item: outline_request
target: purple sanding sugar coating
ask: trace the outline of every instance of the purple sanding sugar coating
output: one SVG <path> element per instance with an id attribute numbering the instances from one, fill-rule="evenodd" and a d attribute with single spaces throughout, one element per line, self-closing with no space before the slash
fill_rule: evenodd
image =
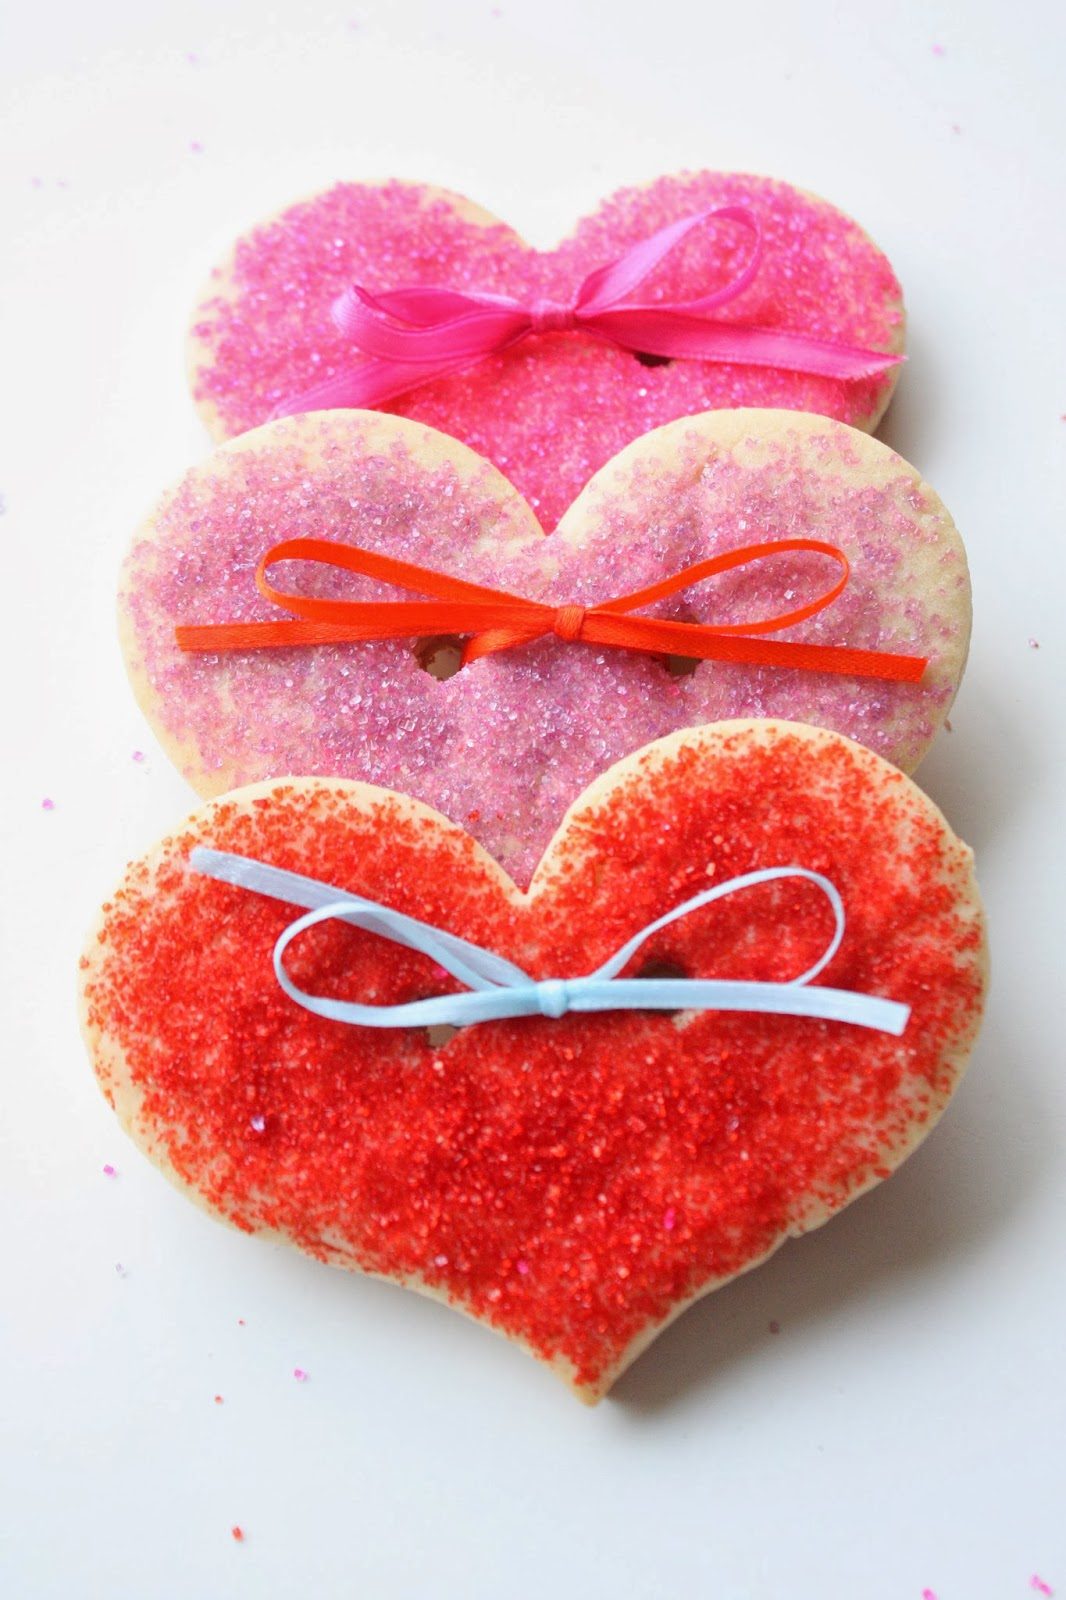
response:
<path id="1" fill-rule="evenodd" d="M 611 196 L 554 251 L 535 252 L 502 222 L 488 226 L 457 213 L 458 201 L 423 186 L 342 184 L 292 208 L 240 239 L 233 260 L 219 271 L 196 315 L 193 388 L 219 437 L 233 436 L 270 419 L 278 403 L 346 370 L 361 359 L 330 319 L 332 301 L 352 281 L 378 292 L 423 283 L 537 299 L 571 300 L 584 277 L 670 221 L 712 206 L 743 203 L 758 215 L 765 242 L 765 257 L 753 284 L 719 312 L 723 320 L 790 328 L 821 338 L 892 352 L 903 347 L 901 290 L 888 262 L 854 222 L 824 202 L 774 180 L 735 174 L 696 173 L 666 177 Z M 717 407 L 779 407 L 816 412 L 864 427 L 876 422 L 894 382 L 892 374 L 849 383 L 771 369 L 683 360 L 648 366 L 629 353 L 576 332 L 536 336 L 459 374 L 415 389 L 384 408 L 448 432 L 494 462 L 527 498 L 549 530 L 593 473 L 631 441 L 665 422 Z M 689 299 L 731 279 L 749 257 L 750 235 L 732 222 L 695 229 L 638 291 L 641 301 Z"/>
<path id="2" fill-rule="evenodd" d="M 938 502 L 897 455 L 852 430 L 818 420 L 816 437 L 788 417 L 760 424 L 758 460 L 708 440 L 714 418 L 676 424 L 669 456 L 656 441 L 644 441 L 586 495 L 549 539 L 492 467 L 450 447 L 458 459 L 426 462 L 424 433 L 360 413 L 335 412 L 277 423 L 243 447 L 220 452 L 168 497 L 128 558 L 122 604 L 130 664 L 142 699 L 171 749 L 201 793 L 279 775 L 339 775 L 409 792 L 467 828 L 524 883 L 567 807 L 611 762 L 680 727 L 740 716 L 773 716 L 813 722 L 847 733 L 899 764 L 913 766 L 944 718 L 965 658 L 969 585 L 961 546 Z M 709 663 L 676 678 L 658 658 L 546 640 L 478 661 L 444 682 L 422 669 L 415 640 L 184 656 L 173 643 L 174 624 L 273 619 L 278 613 L 254 590 L 253 569 L 270 544 L 298 535 L 343 540 L 536 599 L 589 604 L 631 591 L 728 548 L 801 533 L 839 544 L 852 559 L 852 582 L 834 606 L 778 637 L 929 655 L 931 666 L 921 686 L 789 670 Z M 656 606 L 651 613 L 686 620 L 738 621 L 780 613 L 821 592 L 835 572 L 825 558 L 804 552 L 721 575 Z M 370 580 L 288 563 L 273 570 L 276 583 L 302 592 L 370 599 L 389 593 Z M 934 577 L 916 585 L 907 563 L 932 552 Z"/>

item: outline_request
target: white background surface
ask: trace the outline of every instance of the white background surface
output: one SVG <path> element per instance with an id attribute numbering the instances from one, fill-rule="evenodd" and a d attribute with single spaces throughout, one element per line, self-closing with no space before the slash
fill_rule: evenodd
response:
<path id="1" fill-rule="evenodd" d="M 352 0 L 352 7 L 249 1 L 9 3 L 0 67 L 4 107 L 0 481 L 4 562 L 4 801 L 3 1300 L 0 1592 L 11 1600 L 205 1600 L 233 1596 L 461 1600 L 675 1596 L 733 1600 L 1023 1600 L 1035 1573 L 1066 1596 L 1063 1442 L 1063 1131 L 1061 702 L 1066 378 L 1062 334 L 1063 26 L 1057 1 L 835 4 L 828 0 L 624 0 L 572 8 L 562 0 Z M 157 751 L 128 694 L 112 627 L 116 566 L 133 527 L 163 486 L 208 448 L 182 387 L 185 315 L 205 270 L 238 229 L 335 179 L 398 175 L 464 190 L 546 246 L 609 189 L 685 165 L 770 172 L 821 193 L 860 219 L 895 262 L 910 304 L 912 357 L 883 435 L 921 468 L 953 510 L 970 550 L 975 588 L 974 654 L 952 722 L 921 779 L 975 849 L 992 922 L 995 989 L 972 1071 L 941 1128 L 892 1183 L 686 1316 L 592 1413 L 524 1356 L 441 1307 L 227 1232 L 183 1202 L 125 1141 L 96 1090 L 75 1028 L 75 963 L 84 928 L 126 860 L 179 819 L 194 798 Z"/>

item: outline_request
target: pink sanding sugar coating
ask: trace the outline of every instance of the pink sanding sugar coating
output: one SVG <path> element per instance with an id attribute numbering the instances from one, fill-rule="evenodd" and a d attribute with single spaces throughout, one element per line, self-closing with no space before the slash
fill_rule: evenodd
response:
<path id="1" fill-rule="evenodd" d="M 329 318 L 336 295 L 354 281 L 376 292 L 421 284 L 569 302 L 585 276 L 671 221 L 712 206 L 744 204 L 758 216 L 765 243 L 765 257 L 753 284 L 720 311 L 721 319 L 796 330 L 820 338 L 891 352 L 903 348 L 901 289 L 887 260 L 848 216 L 778 180 L 707 172 L 670 176 L 613 194 L 554 251 L 533 251 L 507 226 L 459 214 L 467 203 L 420 185 L 345 183 L 291 208 L 239 240 L 232 261 L 218 271 L 194 319 L 193 388 L 218 437 L 233 436 L 270 419 L 279 403 L 347 370 L 361 359 Z M 527 498 L 548 530 L 595 471 L 632 440 L 667 421 L 719 407 L 758 406 L 814 411 L 864 427 L 874 425 L 890 395 L 894 374 L 849 383 L 772 369 L 684 360 L 645 364 L 637 356 L 574 332 L 535 336 L 456 375 L 414 389 L 383 409 L 421 421 L 457 437 L 494 462 Z M 743 228 L 724 220 L 696 230 L 656 270 L 636 296 L 645 301 L 689 299 L 731 279 L 749 257 L 751 239 Z"/>
<path id="2" fill-rule="evenodd" d="M 137 691 L 173 755 L 202 794 L 281 774 L 334 775 L 362 779 L 421 798 L 469 830 L 524 884 L 571 802 L 598 773 L 642 744 L 686 726 L 741 716 L 774 716 L 817 723 L 847 733 L 902 765 L 914 763 L 944 717 L 961 670 L 968 628 L 968 582 L 962 548 L 941 506 L 900 458 L 872 440 L 832 422 L 752 413 L 763 453 L 757 465 L 707 436 L 723 419 L 677 423 L 673 450 L 664 458 L 662 440 L 640 441 L 617 472 L 594 483 L 555 535 L 546 539 L 522 502 L 487 464 L 449 444 L 452 459 L 429 461 L 425 449 L 439 437 L 363 413 L 336 412 L 279 422 L 192 472 L 166 500 L 128 558 L 122 602 L 128 658 Z M 252 584 L 257 559 L 275 541 L 300 536 L 339 539 L 529 597 L 587 604 L 638 588 L 728 548 L 801 532 L 840 544 L 852 561 L 852 582 L 832 608 L 779 636 L 927 655 L 932 663 L 921 686 L 707 662 L 676 678 L 660 658 L 564 643 L 554 637 L 475 662 L 444 682 L 422 669 L 417 640 L 183 656 L 174 642 L 174 624 L 268 619 L 278 615 Z M 655 614 L 689 620 L 740 621 L 789 609 L 826 587 L 826 558 L 804 552 L 722 575 L 654 607 Z M 370 580 L 289 563 L 274 569 L 275 582 L 306 592 L 374 599 L 387 592 Z M 906 564 L 920 555 L 932 558 L 935 580 L 908 594 Z M 854 472 L 859 445 L 867 475 Z"/>

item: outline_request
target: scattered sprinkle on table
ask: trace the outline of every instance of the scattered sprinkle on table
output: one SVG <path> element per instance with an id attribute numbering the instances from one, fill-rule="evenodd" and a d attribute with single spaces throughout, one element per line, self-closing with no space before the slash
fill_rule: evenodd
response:
<path id="1" fill-rule="evenodd" d="M 55 803 L 53 799 L 49 797 L 44 797 L 41 802 L 41 808 L 46 811 L 51 811 L 55 809 Z"/>
<path id="2" fill-rule="evenodd" d="M 293 1376 L 296 1381 L 302 1383 L 308 1381 L 309 1375 L 305 1370 L 296 1366 L 293 1370 Z"/>
<path id="3" fill-rule="evenodd" d="M 1051 1586 L 1039 1576 L 1034 1573 L 1030 1579 L 1030 1588 L 1044 1596 L 1052 1596 L 1054 1592 Z"/>
<path id="4" fill-rule="evenodd" d="M 245 1538 L 244 1530 L 238 1525 L 234 1525 L 231 1529 L 232 1538 L 237 1542 L 243 1542 Z"/>
<path id="5" fill-rule="evenodd" d="M 105 1163 L 102 1168 L 102 1171 L 105 1176 L 112 1178 L 117 1176 L 117 1170 L 111 1163 Z"/>

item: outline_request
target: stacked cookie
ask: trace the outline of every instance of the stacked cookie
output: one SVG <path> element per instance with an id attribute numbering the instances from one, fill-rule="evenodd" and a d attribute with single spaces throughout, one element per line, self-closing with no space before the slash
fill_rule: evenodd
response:
<path id="1" fill-rule="evenodd" d="M 933 1125 L 963 1069 L 982 1011 L 986 949 L 970 854 L 908 777 L 944 722 L 967 659 L 971 606 L 964 550 L 947 510 L 917 472 L 869 434 L 891 396 L 903 337 L 901 293 L 887 261 L 853 223 L 825 203 L 770 180 L 696 173 L 616 195 L 547 256 L 459 197 L 411 185 L 341 185 L 255 230 L 215 274 L 193 326 L 193 389 L 210 427 L 228 440 L 165 496 L 135 538 L 123 570 L 119 625 L 134 691 L 168 753 L 208 803 L 125 875 L 83 958 L 85 1031 L 102 1086 L 137 1143 L 184 1189 L 230 1223 L 443 1298 L 525 1345 L 593 1401 L 678 1311 L 887 1176 Z"/>

